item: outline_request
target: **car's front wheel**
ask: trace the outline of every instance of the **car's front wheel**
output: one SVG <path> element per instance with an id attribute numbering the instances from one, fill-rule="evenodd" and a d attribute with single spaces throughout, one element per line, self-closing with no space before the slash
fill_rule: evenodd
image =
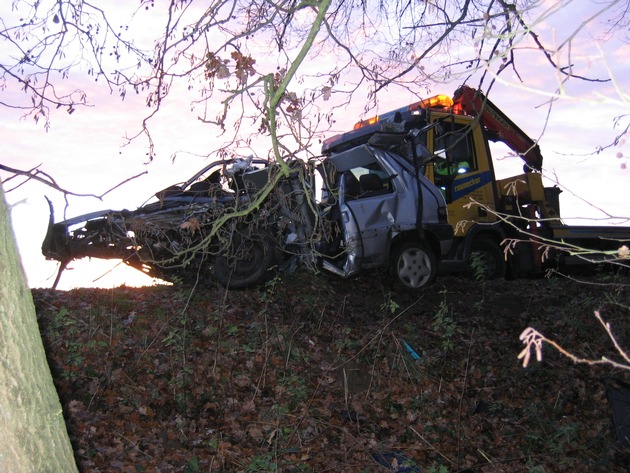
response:
<path id="1" fill-rule="evenodd" d="M 240 289 L 263 282 L 270 276 L 270 269 L 275 261 L 275 253 L 273 241 L 266 231 L 247 233 L 235 232 L 228 247 L 215 258 L 214 265 L 214 274 L 219 283 L 230 289 Z"/>
<path id="2" fill-rule="evenodd" d="M 408 289 L 412 290 L 416 290 L 424 288 L 435 280 L 437 273 L 437 260 L 433 252 L 420 242 L 409 241 L 402 243 L 395 247 L 392 256 L 392 263 L 391 270 L 396 280 Z"/>

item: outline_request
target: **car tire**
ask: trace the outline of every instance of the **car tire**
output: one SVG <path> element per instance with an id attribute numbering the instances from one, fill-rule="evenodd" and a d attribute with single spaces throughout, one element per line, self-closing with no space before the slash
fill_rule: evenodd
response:
<path id="1" fill-rule="evenodd" d="M 233 233 L 229 247 L 215 258 L 213 272 L 215 277 L 221 285 L 230 289 L 240 289 L 261 283 L 271 277 L 271 269 L 275 262 L 275 251 L 272 239 L 267 232 L 262 231 L 249 234 L 238 232 Z"/>
<path id="2" fill-rule="evenodd" d="M 419 242 L 409 241 L 400 244 L 395 247 L 392 254 L 392 259 L 391 270 L 396 281 L 403 285 L 406 289 L 414 291 L 422 289 L 433 282 L 436 278 L 438 266 L 437 259 L 432 251 L 425 245 Z"/>
<path id="3" fill-rule="evenodd" d="M 506 274 L 507 266 L 504 255 L 498 243 L 488 238 L 479 238 L 473 241 L 468 261 L 468 271 L 471 276 L 476 278 L 480 277 L 479 270 L 474 268 L 474 255 L 478 255 L 479 259 L 484 265 L 482 277 L 488 280 L 505 278 Z"/>

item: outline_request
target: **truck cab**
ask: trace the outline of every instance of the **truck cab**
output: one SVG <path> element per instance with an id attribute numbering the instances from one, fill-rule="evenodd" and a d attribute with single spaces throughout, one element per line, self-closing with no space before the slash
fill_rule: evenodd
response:
<path id="1" fill-rule="evenodd" d="M 429 124 L 436 124 L 427 131 L 427 145 L 434 158 L 425 167 L 425 176 L 441 190 L 447 203 L 449 220 L 455 226 L 455 236 L 463 237 L 474 223 L 493 223 L 498 220 L 495 214 L 497 197 L 492 161 L 487 158 L 489 151 L 480 128 L 471 126 L 470 117 L 433 113 L 429 118 Z M 469 206 L 471 199 L 484 204 L 484 206 Z"/>
<path id="2" fill-rule="evenodd" d="M 544 187 L 542 179 L 543 158 L 538 145 L 498 108 L 480 92 L 467 86 L 462 86 L 451 96 L 438 95 L 357 123 L 354 130 L 346 134 L 349 141 L 357 143 L 375 133 L 379 125 L 395 116 L 407 131 L 415 130 L 415 136 L 427 146 L 428 157 L 423 160 L 423 172 L 427 180 L 439 188 L 447 204 L 448 221 L 454 227 L 454 239 L 449 252 L 441 261 L 442 272 L 457 272 L 471 270 L 473 254 L 480 258 L 486 277 L 527 276 L 543 274 L 549 269 L 588 265 L 597 262 L 622 263 L 619 249 L 630 242 L 630 229 L 625 227 L 569 226 L 560 219 L 559 187 Z M 504 142 L 524 162 L 523 173 L 500 180 L 496 178 L 489 142 Z"/>

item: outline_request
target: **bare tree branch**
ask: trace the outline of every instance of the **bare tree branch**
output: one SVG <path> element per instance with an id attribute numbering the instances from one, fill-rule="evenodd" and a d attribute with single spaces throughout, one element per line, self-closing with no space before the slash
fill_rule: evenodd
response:
<path id="1" fill-rule="evenodd" d="M 57 191 L 61 192 L 64 196 L 87 197 L 91 197 L 102 201 L 105 196 L 121 186 L 143 175 L 147 174 L 147 171 L 137 174 L 122 181 L 104 192 L 100 194 L 84 193 L 77 193 L 66 189 L 60 186 L 52 176 L 44 171 L 38 169 L 41 164 L 30 170 L 23 170 L 11 167 L 0 163 L 0 170 L 14 174 L 3 181 L 3 185 L 10 181 L 18 176 L 26 177 L 26 180 L 11 188 L 5 192 L 9 192 L 23 185 L 30 180 L 37 181 Z"/>
<path id="2" fill-rule="evenodd" d="M 575 363 L 593 366 L 600 365 L 604 365 L 625 370 L 630 370 L 630 357 L 622 348 L 619 344 L 615 336 L 609 323 L 604 321 L 599 311 L 595 311 L 594 315 L 604 329 L 612 343 L 618 355 L 621 357 L 622 361 L 616 361 L 604 356 L 599 359 L 584 358 L 576 355 L 564 348 L 558 343 L 546 337 L 541 333 L 531 327 L 526 328 L 521 334 L 519 338 L 526 347 L 518 354 L 518 359 L 522 361 L 522 365 L 525 369 L 529 364 L 532 358 L 532 352 L 534 353 L 538 362 L 541 362 L 543 358 L 542 353 L 544 343 L 548 344 Z"/>

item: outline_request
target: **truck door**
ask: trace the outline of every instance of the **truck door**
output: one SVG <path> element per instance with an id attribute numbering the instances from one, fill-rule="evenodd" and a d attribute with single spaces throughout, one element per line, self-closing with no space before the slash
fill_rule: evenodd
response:
<path id="1" fill-rule="evenodd" d="M 428 140 L 433 149 L 433 153 L 436 157 L 431 169 L 426 173 L 442 191 L 448 206 L 448 215 L 449 221 L 455 228 L 456 236 L 463 236 L 472 222 L 496 222 L 496 216 L 492 213 L 487 211 L 484 207 L 495 210 L 495 199 L 493 181 L 493 172 L 484 139 L 480 128 L 461 123 L 457 123 L 452 120 L 446 120 L 441 124 L 433 129 L 432 139 Z M 482 205 L 469 205 L 472 200 Z M 459 222 L 470 222 L 463 225 Z"/>

